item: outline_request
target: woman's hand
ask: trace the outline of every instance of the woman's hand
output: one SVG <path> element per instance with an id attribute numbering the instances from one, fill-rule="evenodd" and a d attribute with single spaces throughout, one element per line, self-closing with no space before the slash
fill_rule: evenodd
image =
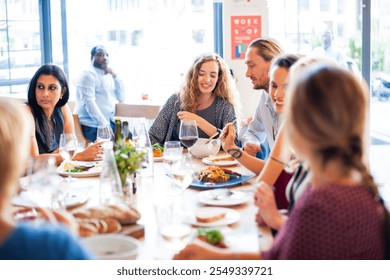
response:
<path id="1" fill-rule="evenodd" d="M 198 123 L 199 119 L 199 116 L 193 113 L 186 111 L 179 111 L 177 114 L 178 117 L 181 121 L 194 120 Z"/>
<path id="2" fill-rule="evenodd" d="M 72 159 L 74 160 L 87 161 L 94 161 L 100 159 L 101 159 L 103 152 L 102 143 L 103 145 L 104 141 L 98 141 L 100 142 L 95 142 L 89 146 L 81 152 L 77 153 Z"/>
<path id="3" fill-rule="evenodd" d="M 223 150 L 226 151 L 230 149 L 232 149 L 237 148 L 234 142 L 236 137 L 236 131 L 233 123 L 226 124 L 226 125 L 222 131 L 221 139 L 222 145 Z"/>
<path id="4" fill-rule="evenodd" d="M 255 201 L 255 205 L 258 206 L 259 210 L 258 214 L 256 216 L 256 220 L 259 225 L 266 225 L 272 228 L 277 230 L 281 228 L 284 223 L 286 218 L 279 212 L 277 208 L 274 194 L 274 190 L 269 185 L 262 181 L 258 186 L 256 192 L 254 196 Z"/>
<path id="5" fill-rule="evenodd" d="M 191 243 L 188 245 L 182 250 L 173 257 L 174 260 L 204 260 L 221 259 L 221 258 L 217 256 L 221 254 L 217 253 L 219 252 L 213 251 L 203 246 L 193 243 Z"/>

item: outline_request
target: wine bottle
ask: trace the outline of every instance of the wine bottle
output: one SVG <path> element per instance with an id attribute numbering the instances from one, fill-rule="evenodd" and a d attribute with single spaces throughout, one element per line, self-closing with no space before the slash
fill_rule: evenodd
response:
<path id="1" fill-rule="evenodd" d="M 115 131 L 114 146 L 114 150 L 116 150 L 121 146 L 123 141 L 122 130 L 122 124 L 120 118 L 116 118 L 115 121 Z"/>

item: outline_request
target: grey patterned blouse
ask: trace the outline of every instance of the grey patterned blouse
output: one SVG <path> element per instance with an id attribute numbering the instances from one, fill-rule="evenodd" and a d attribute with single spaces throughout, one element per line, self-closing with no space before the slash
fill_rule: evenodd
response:
<path id="1" fill-rule="evenodd" d="M 176 127 L 180 120 L 177 116 L 177 112 L 181 111 L 180 100 L 179 96 L 176 92 L 175 94 L 171 95 L 159 113 L 149 130 L 149 136 L 152 144 L 159 143 L 163 146 L 165 141 L 178 140 L 178 132 L 176 132 Z M 231 122 L 236 119 L 236 115 L 234 110 L 234 106 L 226 100 L 220 97 L 217 97 L 216 107 L 215 111 L 215 115 L 216 127 L 219 129 L 223 129 L 226 124 Z M 238 140 L 236 135 L 235 143 L 238 144 Z M 235 125 L 236 131 L 238 127 Z"/>

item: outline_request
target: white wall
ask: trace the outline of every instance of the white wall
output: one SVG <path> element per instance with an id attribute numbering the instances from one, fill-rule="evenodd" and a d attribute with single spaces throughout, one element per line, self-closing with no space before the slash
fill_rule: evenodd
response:
<path id="1" fill-rule="evenodd" d="M 259 92 L 253 89 L 251 80 L 245 76 L 246 71 L 246 67 L 244 59 L 232 60 L 231 49 L 231 16 L 250 15 L 260 15 L 262 20 L 261 25 L 262 27 L 261 36 L 268 36 L 268 9 L 266 0 L 252 0 L 248 3 L 247 0 L 223 0 L 224 14 L 224 58 L 229 65 L 233 70 L 235 75 L 238 80 L 238 89 L 242 106 L 242 114 L 243 118 L 253 115 L 257 106 L 259 98 Z"/>

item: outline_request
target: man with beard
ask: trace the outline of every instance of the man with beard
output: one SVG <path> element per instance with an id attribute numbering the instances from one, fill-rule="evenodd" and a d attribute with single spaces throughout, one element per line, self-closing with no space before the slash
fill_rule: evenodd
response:
<path id="1" fill-rule="evenodd" d="M 249 154 L 264 159 L 268 156 L 270 149 L 272 149 L 281 121 L 279 116 L 273 108 L 270 97 L 268 93 L 269 87 L 269 70 L 272 60 L 280 54 L 284 52 L 281 46 L 276 40 L 269 38 L 259 38 L 250 43 L 246 52 L 245 59 L 245 63 L 247 66 L 246 76 L 252 80 L 253 88 L 260 91 L 260 99 L 253 120 L 249 123 L 248 128 L 244 135 L 243 134 L 242 143 L 243 149 Z"/>
<path id="2" fill-rule="evenodd" d="M 100 45 L 91 49 L 91 64 L 89 69 L 83 72 L 76 82 L 76 102 L 75 113 L 78 114 L 82 130 L 85 137 L 92 142 L 96 140 L 98 126 L 109 125 L 114 129 L 114 125 L 115 103 L 124 101 L 125 97 L 123 82 L 112 69 L 108 67 L 109 62 L 107 49 Z"/>

